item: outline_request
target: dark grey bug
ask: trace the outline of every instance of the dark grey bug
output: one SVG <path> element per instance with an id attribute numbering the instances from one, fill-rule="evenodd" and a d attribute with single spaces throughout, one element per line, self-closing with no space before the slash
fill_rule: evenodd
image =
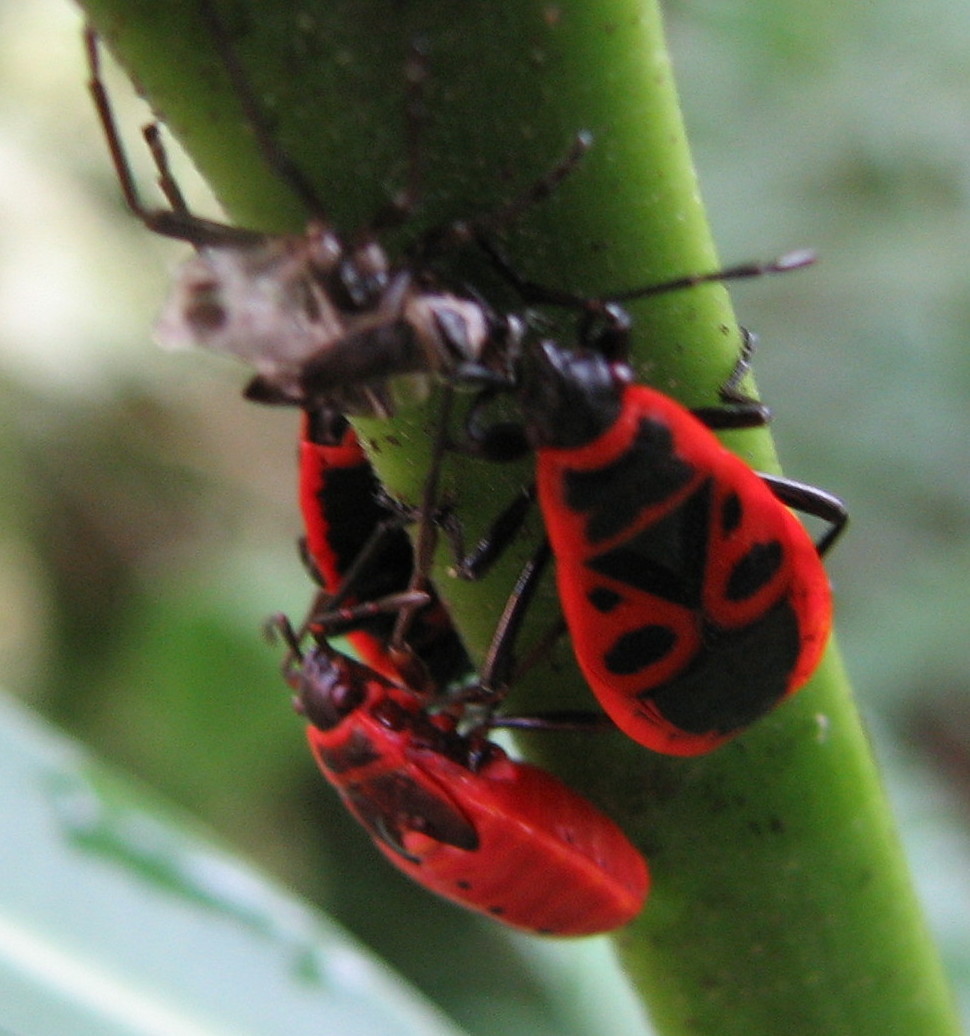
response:
<path id="1" fill-rule="evenodd" d="M 581 134 L 562 163 L 504 208 L 480 220 L 461 222 L 426 234 L 412 253 L 420 258 L 392 261 L 379 240 L 381 231 L 404 220 L 414 208 L 418 194 L 415 158 L 407 187 L 364 229 L 347 238 L 336 231 L 311 183 L 277 146 L 216 11 L 205 1 L 199 6 L 265 161 L 300 198 L 311 217 L 303 234 L 267 234 L 203 219 L 191 213 L 172 174 L 156 123 L 144 129 L 169 209 L 148 209 L 140 199 L 100 73 L 99 42 L 93 30 L 85 31 L 91 90 L 127 207 L 150 231 L 189 242 L 197 251 L 177 272 L 173 288 L 155 327 L 155 338 L 166 348 L 200 346 L 239 357 L 257 372 L 245 392 L 253 400 L 313 407 L 326 405 L 351 413 L 387 416 L 394 408 L 388 379 L 411 375 L 411 394 L 423 394 L 430 374 L 463 380 L 507 379 L 523 334 L 523 322 L 514 315 L 496 313 L 478 294 L 444 287 L 428 266 L 433 252 L 479 242 L 484 230 L 498 227 L 553 191 L 589 146 L 589 136 Z M 407 78 L 412 93 L 421 86 L 424 57 L 413 47 Z M 420 105 L 409 95 L 408 117 L 413 137 Z"/>

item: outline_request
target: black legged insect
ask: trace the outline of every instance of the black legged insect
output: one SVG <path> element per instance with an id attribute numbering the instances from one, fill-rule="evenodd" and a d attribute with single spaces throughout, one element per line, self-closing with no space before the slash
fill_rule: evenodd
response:
<path id="1" fill-rule="evenodd" d="M 838 498 L 810 486 L 756 473 L 712 436 L 711 429 L 754 427 L 768 421 L 767 410 L 741 395 L 740 388 L 751 339 L 724 387 L 721 407 L 691 412 L 657 390 L 636 383 L 628 364 L 587 346 L 569 350 L 550 340 L 528 344 L 512 391 L 524 423 L 523 441 L 535 451 L 537 496 L 546 533 L 535 562 L 554 556 L 559 597 L 579 666 L 610 718 L 629 736 L 654 751 L 686 756 L 712 751 L 798 690 L 819 666 L 831 630 L 832 596 L 821 558 L 846 526 L 846 509 Z M 495 526 L 507 540 L 516 537 L 529 500 L 519 496 Z M 790 510 L 794 506 L 828 522 L 829 528 L 816 543 Z M 521 617 L 514 593 L 508 626 L 511 642 Z M 475 551 L 479 558 L 494 558 L 502 545 L 492 542 Z M 614 344 L 626 334 L 622 311 L 617 311 Z M 501 425 L 502 452 L 506 454 L 511 437 Z M 502 673 L 490 660 L 485 672 Z"/>
<path id="2" fill-rule="evenodd" d="M 493 243 L 483 238 L 478 242 L 505 278 L 516 287 L 526 302 L 560 306 L 581 312 L 578 357 L 585 353 L 611 363 L 614 374 L 606 395 L 613 395 L 618 384 L 635 380 L 628 363 L 631 319 L 621 303 L 707 284 L 797 270 L 816 261 L 813 251 L 797 250 L 767 262 L 751 261 L 708 273 L 683 276 L 654 285 L 614 293 L 601 297 L 587 297 L 548 287 L 521 278 Z M 543 441 L 567 447 L 561 427 L 542 428 L 544 421 L 557 426 L 562 415 L 560 402 L 554 410 L 544 394 L 555 383 L 554 393 L 561 392 L 564 384 L 537 373 L 549 357 L 570 355 L 556 343 L 546 342 L 524 352 L 515 377 L 503 386 L 486 383 L 467 412 L 464 440 L 454 445 L 461 451 L 499 462 L 514 461 Z M 722 431 L 761 427 L 770 422 L 770 408 L 742 392 L 740 386 L 749 369 L 756 338 L 743 327 L 740 354 L 731 372 L 719 391 L 720 404 L 693 408 L 688 412 L 709 430 Z M 819 556 L 829 552 L 849 521 L 843 500 L 819 488 L 774 475 L 758 473 L 773 495 L 784 504 L 829 524 L 817 544 Z M 461 553 L 454 572 L 464 579 L 480 579 L 520 530 L 536 492 L 530 485 L 508 505 L 479 544 L 469 553 Z M 489 424 L 481 417 L 494 397 L 504 391 L 516 394 L 525 420 L 522 424 L 506 421 Z M 577 422 L 576 435 L 585 438 L 586 433 Z M 579 381 L 574 386 L 582 394 L 585 390 Z M 569 415 L 576 422 L 576 410 Z M 583 407 L 588 401 L 577 398 Z"/>
<path id="3" fill-rule="evenodd" d="M 487 232 L 518 217 L 524 209 L 548 196 L 575 166 L 590 143 L 582 134 L 561 164 L 503 208 L 480 219 L 455 223 L 424 234 L 404 261 L 392 262 L 378 240 L 378 232 L 403 221 L 415 207 L 419 191 L 420 89 L 426 72 L 423 52 L 414 46 L 408 62 L 409 175 L 405 189 L 377 214 L 371 225 L 347 239 L 336 231 L 311 183 L 276 143 L 212 0 L 200 0 L 199 6 L 232 87 L 265 161 L 301 200 L 311 218 L 303 235 L 271 235 L 225 225 L 191 214 L 172 175 L 156 125 L 144 131 L 169 210 L 148 209 L 139 196 L 101 75 L 98 38 L 90 28 L 85 34 L 92 95 L 127 207 L 152 231 L 192 243 L 197 254 L 184 264 L 155 330 L 163 346 L 197 344 L 242 358 L 257 371 L 245 394 L 258 401 L 315 407 L 326 405 L 351 413 L 385 416 L 393 409 L 387 379 L 404 374 L 506 379 L 523 332 L 518 318 L 496 313 L 472 291 L 449 291 L 430 270 L 430 260 L 444 251 L 478 244 Z"/>

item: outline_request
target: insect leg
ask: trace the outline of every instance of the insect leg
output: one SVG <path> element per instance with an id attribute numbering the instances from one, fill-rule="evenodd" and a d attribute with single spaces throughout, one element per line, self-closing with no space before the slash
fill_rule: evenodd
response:
<path id="1" fill-rule="evenodd" d="M 816 547 L 820 556 L 824 556 L 843 532 L 848 522 L 848 511 L 844 502 L 838 497 L 826 491 L 810 485 L 772 474 L 759 473 L 759 476 L 777 498 L 787 506 L 830 523 L 830 527 L 817 542 Z"/>

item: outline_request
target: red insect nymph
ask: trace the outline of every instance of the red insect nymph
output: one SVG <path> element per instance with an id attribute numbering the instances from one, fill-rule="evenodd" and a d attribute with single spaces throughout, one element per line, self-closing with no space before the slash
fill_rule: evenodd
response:
<path id="1" fill-rule="evenodd" d="M 486 914 L 516 928 L 544 934 L 579 936 L 608 931 L 630 921 L 640 910 L 650 885 L 646 863 L 616 824 L 552 775 L 527 763 L 516 761 L 483 736 L 459 734 L 452 716 L 428 714 L 415 694 L 344 656 L 321 647 L 308 654 L 293 678 L 301 711 L 309 721 L 308 740 L 321 769 L 387 858 L 397 867 L 425 887 L 461 905 Z"/>

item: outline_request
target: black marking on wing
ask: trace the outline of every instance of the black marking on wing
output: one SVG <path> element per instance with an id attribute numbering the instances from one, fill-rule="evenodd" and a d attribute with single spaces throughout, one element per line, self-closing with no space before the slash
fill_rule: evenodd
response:
<path id="1" fill-rule="evenodd" d="M 726 595 L 728 600 L 736 602 L 746 600 L 754 596 L 771 582 L 780 570 L 784 560 L 784 548 L 778 540 L 753 544 L 746 554 L 734 564 L 726 586 Z"/>
<path id="2" fill-rule="evenodd" d="M 564 478 L 564 492 L 566 505 L 575 512 L 588 515 L 586 534 L 591 543 L 597 543 L 614 536 L 633 523 L 644 509 L 665 500 L 689 482 L 694 474 L 694 467 L 674 453 L 674 441 L 666 422 L 645 418 L 640 421 L 636 435 L 629 448 L 612 463 L 591 471 L 566 471 Z"/>
<path id="3" fill-rule="evenodd" d="M 677 637 L 675 631 L 666 626 L 652 624 L 643 626 L 623 634 L 615 640 L 604 656 L 604 661 L 608 670 L 616 675 L 625 676 L 633 674 L 660 661 L 669 654 L 676 644 Z"/>
<path id="4" fill-rule="evenodd" d="M 404 841 L 403 834 L 408 831 L 420 832 L 440 842 L 468 851 L 478 849 L 479 841 L 474 825 L 446 798 L 429 790 L 405 773 L 393 772 L 374 777 L 358 784 L 351 783 L 346 786 L 344 793 L 361 821 L 374 837 L 399 854 Z"/>
<path id="5" fill-rule="evenodd" d="M 591 570 L 640 591 L 695 610 L 700 607 L 706 571 L 711 500 L 713 486 L 709 480 L 703 483 L 673 511 L 612 549 L 589 559 L 586 563 Z"/>
<path id="6" fill-rule="evenodd" d="M 756 622 L 740 630 L 727 632 L 710 629 L 705 631 L 705 645 L 692 664 L 684 673 L 660 687 L 644 689 L 637 698 L 651 703 L 664 718 L 680 729 L 694 734 L 727 733 L 745 727 L 766 712 L 786 694 L 790 677 L 801 651 L 800 633 L 796 613 L 787 599 L 783 599 Z"/>
<path id="7" fill-rule="evenodd" d="M 316 750 L 323 765 L 333 774 L 346 773 L 367 765 L 380 758 L 380 754 L 375 748 L 371 739 L 362 730 L 352 729 L 347 738 L 340 742 L 332 745 L 324 744 L 317 746 Z"/>

